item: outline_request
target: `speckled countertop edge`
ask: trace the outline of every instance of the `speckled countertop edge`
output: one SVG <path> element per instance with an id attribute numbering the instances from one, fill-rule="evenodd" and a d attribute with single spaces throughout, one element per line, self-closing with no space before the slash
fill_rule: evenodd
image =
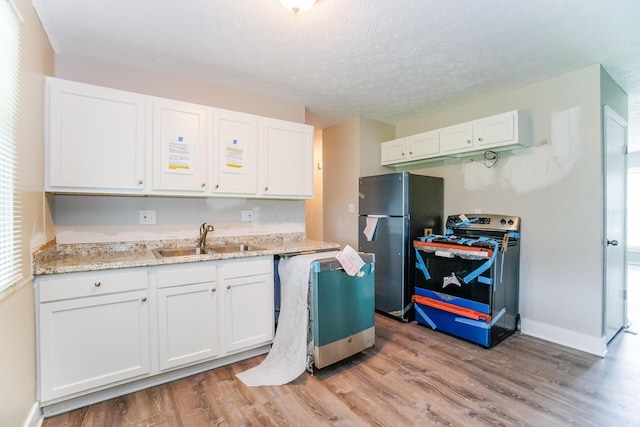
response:
<path id="1" fill-rule="evenodd" d="M 162 258 L 155 255 L 153 250 L 163 248 L 193 247 L 197 245 L 196 239 L 174 239 L 122 242 L 87 243 L 75 244 L 55 244 L 35 253 L 33 257 L 33 270 L 35 276 L 44 275 L 138 267 L 188 263 L 272 255 L 284 255 L 289 253 L 319 250 L 339 250 L 341 245 L 307 239 L 304 233 L 280 233 L 260 235 L 219 237 L 210 237 L 207 241 L 207 246 L 244 243 L 257 246 L 264 249 L 249 252 L 215 253 L 200 255 Z"/>

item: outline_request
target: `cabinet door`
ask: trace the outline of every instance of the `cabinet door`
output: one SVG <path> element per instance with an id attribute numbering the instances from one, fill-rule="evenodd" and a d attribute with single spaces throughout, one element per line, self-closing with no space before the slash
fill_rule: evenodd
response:
<path id="1" fill-rule="evenodd" d="M 51 191 L 108 193 L 144 193 L 144 123 L 145 99 L 142 95 L 47 77 L 46 84 L 47 93 L 46 114 L 47 125 L 46 142 L 46 190 Z"/>
<path id="2" fill-rule="evenodd" d="M 248 195 L 256 195 L 258 174 L 257 168 L 259 146 L 258 142 L 259 134 L 257 117 L 252 115 L 216 109 L 213 114 L 213 158 L 212 162 L 213 168 L 213 183 L 212 188 L 213 194 Z"/>
<path id="3" fill-rule="evenodd" d="M 441 154 L 451 154 L 471 149 L 473 146 L 472 122 L 469 122 L 458 125 L 448 127 L 440 130 L 440 140 Z"/>
<path id="4" fill-rule="evenodd" d="M 440 152 L 440 135 L 439 131 L 431 131 L 412 136 L 406 138 L 407 142 L 407 149 L 408 151 L 407 160 L 417 160 L 435 156 Z"/>
<path id="5" fill-rule="evenodd" d="M 161 370 L 168 369 L 213 358 L 218 355 L 218 292 L 215 282 L 195 284 L 158 289 L 158 318 L 160 365 Z"/>
<path id="6" fill-rule="evenodd" d="M 407 157 L 407 150 L 406 137 L 382 143 L 381 146 L 381 165 L 393 164 L 401 162 L 406 161 Z"/>
<path id="7" fill-rule="evenodd" d="M 179 194 L 188 193 L 206 194 L 207 189 L 208 174 L 207 165 L 206 115 L 207 109 L 202 106 L 164 99 L 154 100 L 153 107 L 153 187 L 154 192 Z"/>
<path id="8" fill-rule="evenodd" d="M 478 148 L 483 148 L 488 149 L 514 143 L 515 133 L 516 111 L 500 114 L 477 120 L 473 122 L 474 145 Z"/>
<path id="9" fill-rule="evenodd" d="M 40 400 L 44 402 L 150 373 L 149 332 L 149 311 L 146 290 L 44 303 L 39 305 L 39 340 L 41 392 Z"/>
<path id="10" fill-rule="evenodd" d="M 262 134 L 262 157 L 261 164 L 262 168 L 260 192 L 263 197 L 286 198 L 313 198 L 313 126 L 272 119 L 265 119 L 261 122 Z"/>
<path id="11" fill-rule="evenodd" d="M 227 353 L 238 351 L 250 347 L 271 342 L 274 334 L 274 306 L 273 279 L 271 273 L 253 276 L 225 279 L 225 325 L 226 349 Z"/>

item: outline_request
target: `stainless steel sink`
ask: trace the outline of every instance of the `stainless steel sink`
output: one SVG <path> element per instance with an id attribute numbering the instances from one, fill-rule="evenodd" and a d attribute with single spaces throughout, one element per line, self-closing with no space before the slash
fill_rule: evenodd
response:
<path id="1" fill-rule="evenodd" d="M 263 248 L 256 246 L 242 243 L 240 244 L 232 244 L 211 246 L 204 248 L 197 247 L 177 248 L 171 248 L 157 249 L 153 251 L 158 257 L 176 257 L 187 256 L 202 255 L 218 253 L 226 253 L 243 252 L 263 250 Z"/>
<path id="2" fill-rule="evenodd" d="M 176 257 L 209 254 L 214 252 L 210 248 L 190 247 L 186 248 L 173 248 L 157 249 L 153 251 L 157 256 L 162 257 Z"/>
<path id="3" fill-rule="evenodd" d="M 263 248 L 248 244 L 243 243 L 239 244 L 232 244 L 211 246 L 206 249 L 210 250 L 215 253 L 228 253 L 239 252 L 254 251 L 263 250 Z"/>

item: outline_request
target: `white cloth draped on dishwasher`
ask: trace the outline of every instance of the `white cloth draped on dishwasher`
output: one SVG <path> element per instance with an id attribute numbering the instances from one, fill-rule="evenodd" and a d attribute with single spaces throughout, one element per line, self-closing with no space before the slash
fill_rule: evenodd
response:
<path id="1" fill-rule="evenodd" d="M 288 257 L 280 259 L 278 269 L 281 285 L 281 306 L 278 321 L 278 325 L 271 350 L 261 364 L 247 370 L 236 375 L 242 382 L 249 386 L 282 385 L 294 380 L 306 370 L 307 344 L 308 312 L 307 304 L 311 263 L 317 259 L 330 258 L 337 256 L 338 251 Z"/>

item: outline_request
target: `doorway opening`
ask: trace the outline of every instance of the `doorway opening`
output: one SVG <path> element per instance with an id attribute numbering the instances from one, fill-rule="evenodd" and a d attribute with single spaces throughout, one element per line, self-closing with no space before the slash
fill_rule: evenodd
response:
<path id="1" fill-rule="evenodd" d="M 627 190 L 627 258 L 628 262 L 627 269 L 627 326 L 630 326 L 633 331 L 640 332 L 640 200 L 632 195 L 637 195 L 640 188 L 640 152 L 633 152 L 628 155 Z"/>

